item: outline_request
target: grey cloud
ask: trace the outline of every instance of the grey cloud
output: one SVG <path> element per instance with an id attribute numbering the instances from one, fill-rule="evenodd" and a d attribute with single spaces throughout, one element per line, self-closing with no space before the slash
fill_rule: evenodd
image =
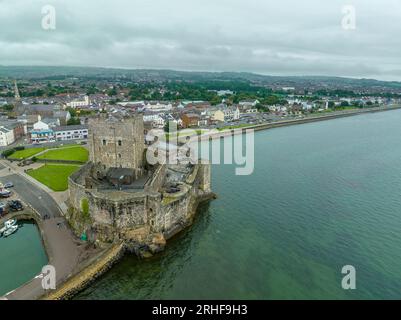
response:
<path id="1" fill-rule="evenodd" d="M 401 2 L 394 0 L 333 0 L 329 1 L 311 0 L 283 0 L 279 1 L 267 0 L 116 0 L 71 0 L 67 1 L 55 0 L 0 0 L 0 65 L 65 65 L 137 68 L 165 68 L 185 70 L 246 71 L 269 74 L 304 75 L 329 75 L 363 77 L 376 77 L 382 79 L 401 79 L 399 58 L 401 54 L 401 40 L 398 36 L 401 32 Z M 57 30 L 47 32 L 41 28 L 41 7 L 48 4 L 54 5 L 57 13 Z M 341 28 L 342 13 L 341 9 L 344 4 L 354 4 L 357 14 L 357 30 L 347 32 Z"/>

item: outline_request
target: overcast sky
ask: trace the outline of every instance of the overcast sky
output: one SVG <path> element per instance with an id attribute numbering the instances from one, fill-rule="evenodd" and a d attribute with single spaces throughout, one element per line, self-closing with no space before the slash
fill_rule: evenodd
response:
<path id="1" fill-rule="evenodd" d="M 204 71 L 245 71 L 276 75 L 329 75 L 401 80 L 401 0 L 216 0 L 29 0 L 0 0 L 0 65 L 58 65 L 136 68 L 156 68 Z M 49 4 L 56 8 L 56 30 L 46 30 L 42 29 L 42 7 Z M 346 30 L 342 28 L 343 16 L 342 9 L 344 5 L 354 5 L 356 12 L 356 30 Z"/>

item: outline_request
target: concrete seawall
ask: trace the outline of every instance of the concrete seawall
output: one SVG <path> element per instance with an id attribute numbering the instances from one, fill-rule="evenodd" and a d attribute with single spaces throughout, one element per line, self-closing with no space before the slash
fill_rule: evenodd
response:
<path id="1" fill-rule="evenodd" d="M 232 135 L 243 134 L 249 129 L 256 131 L 266 130 L 276 128 L 296 125 L 321 121 L 333 120 L 334 119 L 373 113 L 388 111 L 397 110 L 401 109 L 401 105 L 399 106 L 395 106 L 384 108 L 378 108 L 380 107 L 366 109 L 346 111 L 339 113 L 330 114 L 317 116 L 313 117 L 307 117 L 298 119 L 278 121 L 279 122 L 266 123 L 257 125 L 253 125 L 246 127 L 235 129 L 227 129 L 217 133 L 215 132 L 192 137 L 192 139 L 205 140 L 227 137 Z"/>
<path id="2" fill-rule="evenodd" d="M 246 129 L 253 129 L 256 131 L 279 127 L 295 125 L 300 124 L 313 122 L 330 120 L 340 118 L 353 116 L 371 113 L 389 111 L 401 109 L 401 106 L 393 106 L 395 107 L 383 108 L 375 108 L 356 110 L 340 113 L 331 114 L 320 116 L 306 118 L 293 120 L 282 121 L 275 123 L 271 123 L 259 125 L 254 126 Z"/>
<path id="3" fill-rule="evenodd" d="M 42 297 L 42 300 L 64 300 L 71 299 L 75 295 L 84 289 L 111 268 L 113 264 L 117 262 L 123 255 L 125 250 L 124 244 L 116 244 L 112 246 L 105 252 L 99 257 L 98 257 L 92 261 L 88 261 L 88 266 L 74 276 L 68 279 L 60 288 L 55 291 L 48 294 Z"/>

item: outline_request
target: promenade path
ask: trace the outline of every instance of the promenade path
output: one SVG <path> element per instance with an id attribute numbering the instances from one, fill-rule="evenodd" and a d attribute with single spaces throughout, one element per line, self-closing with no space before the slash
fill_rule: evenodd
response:
<path id="1" fill-rule="evenodd" d="M 0 181 L 3 183 L 10 181 L 14 183 L 14 190 L 15 196 L 31 207 L 37 216 L 38 222 L 48 258 L 49 264 L 55 267 L 56 271 L 56 282 L 58 286 L 66 280 L 66 279 L 80 270 L 85 261 L 101 252 L 101 250 L 97 250 L 83 242 L 74 235 L 68 226 L 66 221 L 63 216 L 59 204 L 63 203 L 65 195 L 57 197 L 49 195 L 53 192 L 46 190 L 46 187 L 37 182 L 32 181 L 22 168 L 18 167 L 3 160 L 0 163 Z M 11 300 L 34 300 L 39 298 L 46 293 L 42 286 L 42 279 L 40 275 L 41 270 L 38 270 L 38 275 L 34 279 L 13 291 L 7 294 L 3 298 Z M 51 217 L 48 219 L 44 219 L 45 216 Z"/>

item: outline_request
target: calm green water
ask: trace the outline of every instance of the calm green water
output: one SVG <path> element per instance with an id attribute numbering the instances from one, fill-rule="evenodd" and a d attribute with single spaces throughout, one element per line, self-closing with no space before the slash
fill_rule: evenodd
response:
<path id="1" fill-rule="evenodd" d="M 401 298 L 401 110 L 263 131 L 256 134 L 255 172 L 252 176 L 236 177 L 233 166 L 222 165 L 213 167 L 213 188 L 220 198 L 201 208 L 194 226 L 171 241 L 163 254 L 146 261 L 140 261 L 133 257 L 127 257 L 91 287 L 79 295 L 78 299 L 301 299 L 324 299 Z M 350 264 L 357 269 L 357 291 L 344 291 L 341 287 L 341 267 Z"/>
<path id="2" fill-rule="evenodd" d="M 40 273 L 43 266 L 47 264 L 47 257 L 42 244 L 38 228 L 34 224 L 27 221 L 20 222 L 20 229 L 14 234 L 6 238 L 0 238 L 0 296 L 1 296 L 13 290 L 27 282 Z"/>

